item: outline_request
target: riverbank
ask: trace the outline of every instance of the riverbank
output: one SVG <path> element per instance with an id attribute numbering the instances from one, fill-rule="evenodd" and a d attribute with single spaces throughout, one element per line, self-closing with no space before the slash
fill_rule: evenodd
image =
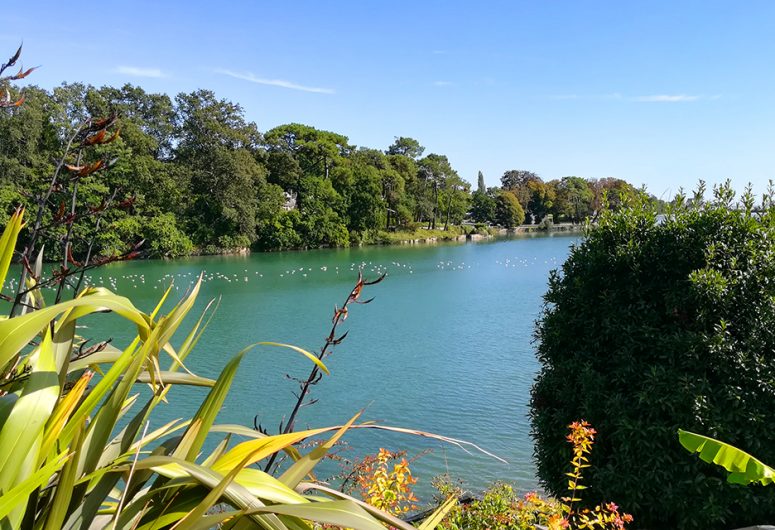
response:
<path id="1" fill-rule="evenodd" d="M 521 225 L 512 229 L 493 226 L 456 225 L 445 229 L 434 229 L 418 228 L 414 230 L 404 230 L 388 231 L 384 230 L 374 231 L 358 234 L 351 234 L 349 247 L 354 247 L 394 245 L 412 245 L 433 244 L 443 242 L 456 242 L 477 241 L 522 234 L 573 233 L 581 233 L 584 229 L 584 224 L 561 223 L 555 224 Z M 243 248 L 224 250 L 215 253 L 195 252 L 195 255 L 242 255 L 251 254 L 251 249 Z M 259 249 L 254 250 L 259 253 L 289 250 L 299 251 L 313 250 L 313 247 L 299 247 L 295 248 Z M 332 248 L 330 247 L 314 247 L 318 248 Z"/>
<path id="2" fill-rule="evenodd" d="M 396 231 L 392 232 L 380 231 L 374 236 L 358 243 L 358 246 L 374 244 L 381 245 L 397 244 L 401 245 L 424 244 L 431 244 L 439 242 L 470 241 L 476 241 L 511 235 L 563 232 L 568 233 L 578 233 L 583 232 L 584 224 L 560 223 L 562 224 L 538 225 L 524 225 L 511 229 L 496 227 L 453 226 L 446 230 L 417 229 L 410 231 Z"/>

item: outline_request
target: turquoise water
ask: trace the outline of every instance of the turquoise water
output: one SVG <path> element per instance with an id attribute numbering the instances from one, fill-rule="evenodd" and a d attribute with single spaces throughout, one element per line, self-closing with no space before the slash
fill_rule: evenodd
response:
<path id="1" fill-rule="evenodd" d="M 331 371 L 312 391 L 317 403 L 301 410 L 296 429 L 340 424 L 364 408 L 363 418 L 384 424 L 423 430 L 471 441 L 508 461 L 508 465 L 488 456 L 423 438 L 372 430 L 354 432 L 346 437 L 350 447 L 341 454 L 350 458 L 382 448 L 408 450 L 410 457 L 431 449 L 412 465 L 423 501 L 429 499 L 431 477 L 446 472 L 463 480 L 475 492 L 494 480 L 509 480 L 526 490 L 536 486 L 527 413 L 529 390 L 537 367 L 532 340 L 534 321 L 540 310 L 549 271 L 559 266 L 578 237 L 554 235 L 465 244 L 381 247 L 259 254 L 243 257 L 211 257 L 172 261 L 152 261 L 117 264 L 94 273 L 91 280 L 131 297 L 138 307 L 149 312 L 171 280 L 175 282 L 175 298 L 179 298 L 202 270 L 206 278 L 195 313 L 199 313 L 208 299 L 221 297 L 220 306 L 207 332 L 187 361 L 190 370 L 214 378 L 230 357 L 246 345 L 258 341 L 288 342 L 316 352 L 328 333 L 334 306 L 343 302 L 362 268 L 367 279 L 387 271 L 387 280 L 366 290 L 363 298 L 376 297 L 371 304 L 353 306 L 341 330 L 351 330 L 347 338 L 326 361 Z M 271 432 L 275 432 L 281 419 L 291 411 L 296 384 L 284 376 L 306 377 L 310 363 L 292 351 L 262 347 L 246 356 L 218 421 L 252 425 L 255 417 Z M 174 407 L 162 406 L 153 426 L 194 413 L 205 389 L 184 389 L 170 395 Z M 110 334 L 120 348 L 130 339 L 128 327 L 115 317 L 100 316 L 81 334 L 98 338 Z M 333 474 L 337 467 L 331 463 L 325 471 Z"/>

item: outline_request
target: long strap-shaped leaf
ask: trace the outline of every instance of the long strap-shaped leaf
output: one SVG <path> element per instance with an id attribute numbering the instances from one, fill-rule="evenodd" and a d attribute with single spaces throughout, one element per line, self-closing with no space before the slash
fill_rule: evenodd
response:
<path id="1" fill-rule="evenodd" d="M 189 476 L 207 488 L 215 488 L 221 483 L 224 475 L 212 469 L 181 459 L 164 456 L 151 456 L 139 461 L 136 465 L 135 469 L 153 469 L 161 474 L 172 470 Z M 230 483 L 223 492 L 223 496 L 230 504 L 240 509 L 252 510 L 264 507 L 264 503 L 238 483 Z M 276 516 L 271 514 L 251 516 L 255 521 L 268 530 L 285 530 L 284 526 Z"/>
<path id="2" fill-rule="evenodd" d="M 301 483 L 296 487 L 297 491 L 302 492 L 312 490 L 316 490 L 326 494 L 331 497 L 343 500 L 348 500 L 356 504 L 375 518 L 390 526 L 399 530 L 417 530 L 412 525 L 390 514 L 372 506 L 361 500 L 355 499 L 340 491 L 320 484 L 310 483 Z"/>
<path id="3" fill-rule="evenodd" d="M 245 488 L 249 493 L 259 499 L 273 503 L 294 504 L 310 502 L 305 497 L 270 475 L 260 470 L 252 468 L 240 468 L 236 466 L 237 471 L 234 477 L 234 482 Z M 178 464 L 174 461 L 162 465 L 147 459 L 140 464 L 140 469 L 151 469 L 160 475 L 173 480 L 179 486 L 188 486 L 196 482 L 192 479 L 187 480 L 190 474 L 186 467 Z M 127 464 L 118 469 L 127 469 Z M 205 469 L 206 466 L 196 465 Z"/>
<path id="4" fill-rule="evenodd" d="M 458 504 L 458 500 L 456 496 L 452 495 L 445 500 L 433 513 L 424 520 L 422 522 L 418 528 L 418 530 L 434 530 L 443 520 L 452 509 Z"/>
<path id="5" fill-rule="evenodd" d="M 269 436 L 243 442 L 237 445 L 216 461 L 212 468 L 221 471 L 226 471 L 231 469 L 238 464 L 249 455 L 251 455 L 251 459 L 246 466 L 263 459 L 270 455 L 307 438 L 328 432 L 339 430 L 342 426 L 336 426 Z"/>
<path id="6" fill-rule="evenodd" d="M 175 525 L 175 530 L 196 530 L 199 521 L 221 497 L 232 483 L 236 481 L 237 477 L 246 470 L 245 466 L 251 457 L 249 455 L 245 460 L 225 475 L 221 481 L 214 487 L 210 491 L 200 503 Z M 286 488 L 280 483 L 268 475 L 265 476 L 259 475 L 257 476 L 262 479 L 262 483 L 270 483 L 275 482 L 274 487 L 279 487 L 287 489 L 289 494 L 295 496 L 294 503 L 303 503 L 308 501 L 288 488 Z"/>
<path id="7" fill-rule="evenodd" d="M 731 445 L 712 438 L 683 430 L 678 431 L 680 443 L 689 451 L 693 453 L 698 453 L 701 460 L 719 465 L 730 472 L 728 482 L 738 484 L 749 484 L 757 481 L 763 485 L 772 484 L 775 480 L 775 469 L 765 464 L 751 455 Z"/>
<path id="8" fill-rule="evenodd" d="M 358 530 L 385 530 L 383 526 L 372 516 L 356 503 L 351 500 L 317 502 L 300 505 L 275 505 L 257 509 L 255 511 L 296 517 L 302 519 L 311 520 L 322 523 L 326 523 L 346 528 L 352 528 Z"/>
<path id="9" fill-rule="evenodd" d="M 147 328 L 148 322 L 127 298 L 114 295 L 96 295 L 81 297 L 20 316 L 0 321 L 0 367 L 4 366 L 16 355 L 57 316 L 75 307 L 81 307 L 91 312 L 111 310 L 129 319 L 140 327 Z"/>
<path id="10" fill-rule="evenodd" d="M 315 448 L 298 460 L 283 473 L 279 480 L 290 487 L 295 488 L 312 470 L 324 457 L 327 453 L 338 441 L 352 425 L 360 415 L 360 413 L 352 418 L 349 422 L 340 429 L 325 443 Z"/>
<path id="11" fill-rule="evenodd" d="M 45 428 L 40 453 L 40 464 L 45 459 L 54 448 L 56 442 L 65 424 L 75 409 L 86 390 L 88 385 L 92 378 L 94 372 L 85 372 L 65 396 L 60 399 L 52 413 Z"/>
<path id="12" fill-rule="evenodd" d="M 44 428 L 55 406 L 59 396 L 59 380 L 56 372 L 50 332 L 46 330 L 43 340 L 31 355 L 29 364 L 31 371 L 18 399 L 0 429 L 0 491 L 6 491 L 27 477 L 19 475 L 23 462 L 33 448 L 39 448 Z M 38 464 L 38 455 L 32 455 L 34 464 Z"/>
<path id="13" fill-rule="evenodd" d="M 11 217 L 3 232 L 2 236 L 0 236 L 0 289 L 4 285 L 13 255 L 19 234 L 24 225 L 23 220 L 24 209 L 18 209 Z"/>
<path id="14" fill-rule="evenodd" d="M 222 371 L 216 382 L 192 419 L 192 423 L 184 435 L 180 445 L 176 449 L 172 456 L 191 461 L 195 459 L 202 447 L 209 431 L 227 395 L 245 351 L 245 349 L 229 361 Z"/>
<path id="15" fill-rule="evenodd" d="M 12 489 L 4 492 L 0 499 L 0 522 L 12 512 L 20 506 L 24 506 L 30 493 L 39 488 L 46 485 L 50 479 L 64 464 L 70 456 L 63 453 L 52 459 L 44 466 L 28 477 L 24 480 L 14 485 Z"/>
<path id="16" fill-rule="evenodd" d="M 82 421 L 80 427 L 76 432 L 71 449 L 75 455 L 66 462 L 58 478 L 57 486 L 53 494 L 53 498 L 48 511 L 45 515 L 45 525 L 44 530 L 60 530 L 67 514 L 67 510 L 71 499 L 76 477 L 78 453 L 81 449 L 82 436 L 85 429 L 85 421 Z"/>

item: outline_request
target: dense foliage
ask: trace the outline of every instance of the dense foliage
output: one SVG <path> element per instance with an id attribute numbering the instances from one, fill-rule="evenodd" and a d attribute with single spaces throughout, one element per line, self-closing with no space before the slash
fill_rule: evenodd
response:
<path id="1" fill-rule="evenodd" d="M 352 146 L 346 136 L 298 124 L 283 125 L 262 134 L 254 123 L 246 121 L 242 108 L 203 89 L 173 99 L 163 94 L 151 94 L 129 84 L 120 88 L 65 84 L 50 92 L 34 87 L 26 87 L 24 104 L 0 115 L 0 207 L 6 219 L 17 205 L 34 206 L 38 191 L 46 187 L 55 169 L 54 162 L 66 149 L 68 131 L 91 116 L 119 116 L 121 136 L 93 156 L 117 161 L 96 178 L 80 182 L 79 196 L 88 204 L 97 206 L 115 190 L 120 201 L 130 200 L 131 208 L 106 214 L 97 250 L 108 252 L 129 241 L 146 240 L 153 255 L 174 256 L 197 252 L 222 252 L 253 247 L 269 249 L 348 245 L 367 231 L 459 224 L 469 211 L 469 185 L 457 175 L 445 156 L 432 154 L 422 157 L 423 149 L 415 139 L 400 138 L 384 152 Z"/>
<path id="2" fill-rule="evenodd" d="M 68 132 L 92 116 L 117 116 L 121 134 L 109 145 L 100 146 L 87 161 L 114 160 L 99 176 L 81 180 L 79 196 L 94 209 L 116 193 L 115 202 L 127 207 L 111 209 L 104 215 L 95 251 L 104 254 L 120 251 L 126 244 L 146 240 L 145 250 L 154 256 L 182 256 L 193 252 L 216 253 L 252 248 L 265 250 L 347 245 L 387 239 L 381 234 L 428 229 L 448 229 L 469 217 L 476 222 L 512 227 L 525 221 L 539 223 L 548 212 L 558 220 L 579 222 L 597 212 L 603 193 L 609 191 L 612 201 L 634 192 L 634 187 L 618 179 L 585 180 L 574 176 L 546 183 L 529 171 L 509 171 L 502 177 L 502 188 L 485 189 L 483 175 L 478 175 L 478 191 L 472 194 L 470 184 L 460 177 L 445 155 L 429 153 L 413 138 L 399 137 L 385 151 L 353 146 L 346 136 L 300 124 L 286 124 L 262 133 L 256 124 L 246 120 L 243 108 L 204 89 L 171 97 L 152 93 L 131 85 L 98 88 L 74 82 L 48 91 L 30 85 L 23 89 L 25 103 L 0 114 L 0 220 L 5 220 L 18 205 L 36 207 L 36 197 L 45 189 L 68 143 Z M 499 198 L 503 190 L 513 193 L 526 217 L 519 216 Z M 55 192 L 50 204 L 53 212 L 68 199 Z M 57 257 L 57 248 L 47 248 L 48 258 Z"/>
<path id="3" fill-rule="evenodd" d="M 537 330 L 539 360 L 542 366 L 532 393 L 531 412 L 539 476 L 550 492 L 560 496 L 568 483 L 563 475 L 567 454 L 561 427 L 580 416 L 590 420 L 600 433 L 587 477 L 588 495 L 595 503 L 614 498 L 632 512 L 639 526 L 650 528 L 734 528 L 775 519 L 775 491 L 727 484 L 721 470 L 690 457 L 676 440 L 679 427 L 719 438 L 771 462 L 775 460 L 775 406 L 775 283 L 775 210 L 769 194 L 758 209 L 750 192 L 736 202 L 728 185 L 715 189 L 712 201 L 704 202 L 702 189 L 690 201 L 680 195 L 661 218 L 652 202 L 637 199 L 616 212 L 606 211 L 582 243 L 573 249 L 562 270 L 551 275 L 546 305 Z"/>

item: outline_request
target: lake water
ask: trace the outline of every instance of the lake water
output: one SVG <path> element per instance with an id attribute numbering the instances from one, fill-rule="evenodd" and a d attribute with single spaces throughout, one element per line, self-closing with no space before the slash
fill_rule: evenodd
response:
<path id="1" fill-rule="evenodd" d="M 215 257 L 123 263 L 96 272 L 91 280 L 131 297 L 138 307 L 149 312 L 173 278 L 178 298 L 202 270 L 206 276 L 195 313 L 199 313 L 209 299 L 221 297 L 220 307 L 205 335 L 185 364 L 197 374 L 215 378 L 230 357 L 250 343 L 261 341 L 288 342 L 317 352 L 329 330 L 335 303 L 341 305 L 355 281 L 360 266 L 368 279 L 387 271 L 386 280 L 366 290 L 363 298 L 376 297 L 372 304 L 352 306 L 342 329 L 351 333 L 326 361 L 331 371 L 311 392 L 317 403 L 301 410 L 296 429 L 341 424 L 362 408 L 363 418 L 389 425 L 419 429 L 474 442 L 508 461 L 508 465 L 487 456 L 422 438 L 371 430 L 353 432 L 346 437 L 350 447 L 342 456 L 353 457 L 382 448 L 407 450 L 410 457 L 432 449 L 412 464 L 421 500 L 429 500 L 431 477 L 446 472 L 465 481 L 466 487 L 476 492 L 495 480 L 509 480 L 522 489 L 536 488 L 527 410 L 530 386 L 537 368 L 532 341 L 534 322 L 541 308 L 549 271 L 562 263 L 578 236 L 553 235 L 465 244 L 381 247 L 258 254 L 242 257 Z M 291 410 L 296 384 L 284 376 L 307 377 L 311 364 L 291 350 L 262 347 L 246 355 L 218 422 L 252 425 L 255 416 L 271 433 Z M 170 419 L 193 415 L 206 389 L 186 389 L 171 394 L 173 406 L 161 406 L 152 427 Z M 130 338 L 127 326 L 109 327 L 120 320 L 101 317 L 81 334 L 100 338 L 107 332 L 121 348 Z"/>

